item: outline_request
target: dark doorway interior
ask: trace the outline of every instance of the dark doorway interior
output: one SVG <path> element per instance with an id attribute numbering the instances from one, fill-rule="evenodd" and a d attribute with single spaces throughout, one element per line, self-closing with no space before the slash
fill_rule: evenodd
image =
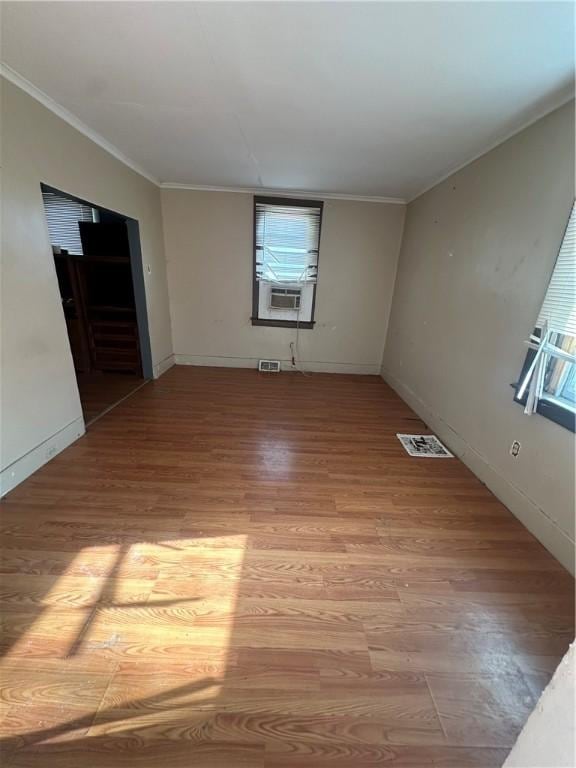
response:
<path id="1" fill-rule="evenodd" d="M 42 184 L 42 191 L 62 303 L 85 421 L 87 425 L 122 399 L 140 387 L 151 374 L 151 369 L 138 226 L 137 221 L 78 199 Z"/>

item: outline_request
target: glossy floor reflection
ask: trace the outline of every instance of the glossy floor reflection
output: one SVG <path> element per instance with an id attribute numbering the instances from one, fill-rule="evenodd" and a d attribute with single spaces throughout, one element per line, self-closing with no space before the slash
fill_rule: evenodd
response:
<path id="1" fill-rule="evenodd" d="M 86 424 L 89 424 L 124 398 L 145 384 L 145 379 L 140 376 L 125 373 L 103 372 L 94 372 L 92 373 L 77 373 L 76 376 L 81 403 L 83 415 Z"/>
<path id="2" fill-rule="evenodd" d="M 378 377 L 261 375 L 249 370 L 177 368 L 140 390 L 92 426 L 87 435 L 10 494 L 2 504 L 3 571 L 0 593 L 3 621 L 1 673 L 4 694 L 1 727 L 2 766 L 85 767 L 300 768 L 382 766 L 418 768 L 499 767 L 573 636 L 573 582 L 570 576 L 458 460 L 410 459 L 394 435 L 424 430 L 418 419 Z"/>

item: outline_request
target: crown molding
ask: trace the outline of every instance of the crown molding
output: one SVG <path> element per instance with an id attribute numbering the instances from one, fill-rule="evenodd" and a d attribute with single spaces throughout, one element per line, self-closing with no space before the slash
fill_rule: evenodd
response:
<path id="1" fill-rule="evenodd" d="M 404 205 L 407 201 L 403 198 L 376 196 L 364 196 L 341 193 L 316 192 L 278 188 L 250 187 L 224 187 L 204 185 L 194 185 L 179 183 L 164 182 L 160 184 L 161 189 L 189 191 L 238 193 L 300 198 L 307 199 L 340 200 L 377 203 L 398 204 Z"/>
<path id="2" fill-rule="evenodd" d="M 29 95 L 67 123 L 129 168 L 156 185 L 160 184 L 158 180 L 138 164 L 129 158 L 115 146 L 95 131 L 37 87 L 6 64 L 0 62 L 0 75 Z"/>
<path id="3" fill-rule="evenodd" d="M 0 75 L 18 87 L 129 168 L 162 189 L 213 192 L 226 192 L 247 194 L 276 195 L 309 199 L 340 200 L 407 205 L 442 183 L 461 170 L 476 161 L 547 115 L 574 99 L 572 88 L 563 91 L 553 106 L 549 105 L 476 154 L 439 177 L 410 198 L 362 195 L 257 187 L 226 187 L 165 182 L 160 183 L 158 179 L 128 157 L 114 145 L 5 63 L 0 62 Z"/>
<path id="4" fill-rule="evenodd" d="M 262 188 L 222 187 L 202 185 L 194 185 L 166 182 L 162 183 L 138 164 L 129 158 L 114 145 L 88 126 L 82 121 L 37 87 L 6 64 L 0 62 L 0 75 L 18 87 L 74 128 L 132 170 L 163 189 L 243 193 L 247 194 L 278 195 L 308 199 L 316 198 L 392 204 L 407 204 L 405 199 L 393 197 L 371 196 L 364 196 L 336 193 L 315 192 L 296 190 L 289 190 L 278 188 Z"/>
<path id="5" fill-rule="evenodd" d="M 406 203 L 409 204 L 436 187 L 466 167 L 490 152 L 516 135 L 522 132 L 541 119 L 567 104 L 575 98 L 571 85 L 569 90 L 563 90 L 553 105 L 550 104 L 545 108 L 539 110 L 529 118 L 524 121 L 518 126 L 505 134 L 501 137 L 464 162 L 460 164 L 441 176 L 433 182 L 429 184 L 416 194 L 407 199 Z"/>

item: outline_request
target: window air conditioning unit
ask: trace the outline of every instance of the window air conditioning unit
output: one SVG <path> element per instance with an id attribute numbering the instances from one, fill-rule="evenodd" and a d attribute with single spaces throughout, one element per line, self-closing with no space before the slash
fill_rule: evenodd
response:
<path id="1" fill-rule="evenodd" d="M 278 310 L 300 310 L 301 294 L 301 289 L 293 289 L 272 287 L 270 293 L 269 309 Z"/>
<path id="2" fill-rule="evenodd" d="M 261 372 L 275 372 L 277 373 L 281 371 L 280 361 L 274 360 L 259 360 L 258 370 Z"/>

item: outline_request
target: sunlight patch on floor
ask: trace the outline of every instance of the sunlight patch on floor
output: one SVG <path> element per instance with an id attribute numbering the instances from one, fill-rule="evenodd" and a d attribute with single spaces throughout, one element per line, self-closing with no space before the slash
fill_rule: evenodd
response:
<path id="1" fill-rule="evenodd" d="M 61 577 L 43 584 L 47 592 L 22 614 L 22 630 L 0 664 L 5 697 L 3 733 L 10 738 L 21 738 L 30 743 L 47 743 L 108 733 L 120 733 L 133 728 L 192 727 L 195 718 L 201 728 L 202 712 L 213 711 L 226 680 L 230 642 L 233 631 L 247 535 L 218 537 L 202 535 L 160 542 L 85 548 L 74 556 Z M 52 648 L 51 657 L 42 657 L 42 644 Z M 19 620 L 15 610 L 10 621 L 13 631 Z M 154 574 L 154 578 L 143 578 L 147 566 Z M 54 659 L 55 637 L 61 655 Z M 164 664 L 157 664 L 158 653 L 163 655 Z M 29 722 L 33 721 L 38 727 L 31 733 Z M 204 658 L 202 649 L 210 649 L 209 658 Z M 130 578 L 134 569 L 139 570 L 138 578 Z"/>

